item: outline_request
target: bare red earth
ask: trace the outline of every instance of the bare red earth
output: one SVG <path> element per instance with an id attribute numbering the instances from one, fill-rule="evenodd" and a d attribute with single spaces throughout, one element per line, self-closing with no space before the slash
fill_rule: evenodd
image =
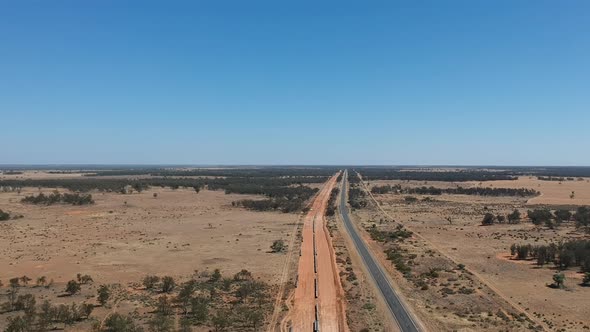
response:
<path id="1" fill-rule="evenodd" d="M 292 331 L 313 331 L 314 323 L 317 319 L 321 331 L 348 331 L 345 318 L 343 290 L 339 277 L 330 236 L 325 224 L 324 214 L 330 194 L 336 183 L 337 176 L 333 176 L 325 185 L 315 199 L 309 212 L 305 218 L 302 233 L 303 239 L 298 269 L 298 283 L 293 297 L 294 301 L 293 308 L 289 315 Z M 317 284 L 317 299 L 316 296 L 316 282 Z M 316 252 L 314 253 L 314 239 Z M 314 254 L 316 262 L 314 268 Z"/>

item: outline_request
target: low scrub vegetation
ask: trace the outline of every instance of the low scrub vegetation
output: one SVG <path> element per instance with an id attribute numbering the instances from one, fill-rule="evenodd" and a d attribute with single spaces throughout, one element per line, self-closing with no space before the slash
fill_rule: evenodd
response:
<path id="1" fill-rule="evenodd" d="M 330 194 L 330 195 L 325 213 L 326 216 L 332 216 L 335 214 L 336 208 L 336 200 L 338 196 L 339 192 L 339 188 L 333 188 Z"/>
<path id="2" fill-rule="evenodd" d="M 403 274 L 406 278 L 411 279 L 412 277 L 411 273 L 412 271 L 411 266 L 407 263 L 411 261 L 396 242 L 401 242 L 412 236 L 412 232 L 404 229 L 402 225 L 397 225 L 394 231 L 385 231 L 377 229 L 376 224 L 367 229 L 372 239 L 379 242 L 385 243 L 391 245 L 385 251 L 388 260 L 392 261 L 398 271 Z"/>
<path id="3" fill-rule="evenodd" d="M 217 331 L 234 330 L 256 331 L 261 327 L 266 316 L 272 308 L 270 288 L 266 283 L 255 280 L 250 272 L 246 270 L 242 270 L 230 278 L 224 278 L 220 270 L 216 269 L 212 273 L 202 272 L 195 278 L 183 283 L 178 284 L 174 289 L 166 292 L 161 292 L 154 304 L 154 315 L 148 323 L 150 330 L 163 331 L 173 331 L 175 316 L 180 315 L 180 325 L 186 327 L 187 332 L 194 325 L 210 327 Z M 170 277 L 162 278 L 152 276 L 144 278 L 144 284 L 148 281 L 149 286 L 146 290 L 163 289 L 167 279 L 172 279 L 173 284 L 177 283 Z"/>
<path id="4" fill-rule="evenodd" d="M 390 242 L 399 240 L 401 241 L 412 236 L 412 232 L 405 229 L 399 224 L 394 231 L 386 231 L 378 230 L 377 227 L 371 227 L 367 229 L 372 239 L 381 242 Z"/>
<path id="5" fill-rule="evenodd" d="M 282 239 L 278 239 L 280 240 L 275 240 L 270 247 L 271 248 L 271 252 L 275 253 L 279 253 L 285 251 L 287 248 L 287 246 Z"/>
<path id="6" fill-rule="evenodd" d="M 224 277 L 218 268 L 211 272 L 206 271 L 196 274 L 189 280 L 181 283 L 169 276 L 147 276 L 143 281 L 149 285 L 142 292 L 143 304 L 151 308 L 147 322 L 138 321 L 135 314 L 126 314 L 110 310 L 106 317 L 92 317 L 95 307 L 106 306 L 115 299 L 112 288 L 102 284 L 97 291 L 96 304 L 86 302 L 54 305 L 48 299 L 39 304 L 35 296 L 31 294 L 19 294 L 31 279 L 25 276 L 11 279 L 6 302 L 0 306 L 3 313 L 10 312 L 5 331 L 10 332 L 29 332 L 71 329 L 78 330 L 90 330 L 98 332 L 138 332 L 146 330 L 163 332 L 182 331 L 191 331 L 193 326 L 199 326 L 204 330 L 227 331 L 257 331 L 261 329 L 268 314 L 272 311 L 273 305 L 271 287 L 262 281 L 256 280 L 249 271 L 243 270 L 230 277 Z M 68 294 L 78 293 L 84 281 L 89 282 L 89 276 L 81 275 L 76 279 L 67 283 L 66 289 Z M 86 323 L 83 327 L 76 324 L 90 318 L 91 323 Z"/>

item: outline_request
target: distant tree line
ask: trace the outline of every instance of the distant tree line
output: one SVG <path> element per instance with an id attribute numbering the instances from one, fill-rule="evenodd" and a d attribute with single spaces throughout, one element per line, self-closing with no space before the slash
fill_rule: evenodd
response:
<path id="1" fill-rule="evenodd" d="M 1 174 L 8 175 L 20 175 L 24 173 L 21 171 L 8 170 L 6 171 L 1 172 Z"/>
<path id="2" fill-rule="evenodd" d="M 511 188 L 474 187 L 468 188 L 459 187 L 455 188 L 437 188 L 432 186 L 428 187 L 425 186 L 412 188 L 408 187 L 404 188 L 400 185 L 386 185 L 382 186 L 376 186 L 371 189 L 371 192 L 375 194 L 385 194 L 390 192 L 407 194 L 430 195 L 453 194 L 489 196 L 518 196 L 522 197 L 535 196 L 541 194 L 537 191 L 532 189 L 520 188 L 519 189 Z"/>
<path id="3" fill-rule="evenodd" d="M 238 177 L 216 178 L 181 178 L 162 177 L 158 178 L 132 179 L 134 178 L 91 178 L 69 179 L 22 179 L 0 180 L 0 187 L 20 188 L 25 187 L 54 188 L 63 188 L 75 192 L 88 192 L 94 190 L 109 192 L 125 192 L 127 187 L 131 187 L 137 191 L 140 192 L 151 187 L 169 187 L 173 189 L 177 189 L 182 187 L 200 189 L 207 187 L 211 190 L 226 190 L 232 193 L 252 193 L 258 191 L 262 188 L 282 187 L 310 183 L 324 182 L 328 178 L 304 177 Z"/>
<path id="4" fill-rule="evenodd" d="M 94 174 L 98 176 L 133 175 L 140 175 L 161 174 L 161 176 L 247 176 L 251 177 L 260 176 L 286 176 L 300 174 L 304 176 L 330 176 L 343 167 L 329 166 L 279 166 L 247 167 L 199 168 L 188 169 L 184 166 L 166 167 L 144 167 L 140 166 L 120 167 L 94 165 L 85 167 L 75 166 L 38 166 L 10 168 L 3 169 L 9 171 L 37 170 L 42 169 L 54 173 L 85 173 L 89 175 Z M 438 172 L 430 167 L 397 166 L 393 167 L 379 166 L 358 166 L 354 169 L 374 179 L 369 173 L 386 173 L 394 171 L 400 171 L 408 173 L 417 171 L 442 173 L 459 172 L 469 173 L 478 172 L 492 173 L 504 176 L 544 176 L 572 178 L 590 177 L 590 166 L 546 167 L 514 166 L 489 166 L 483 167 L 467 166 L 458 168 L 454 167 L 437 166 Z"/>
<path id="5" fill-rule="evenodd" d="M 154 168 L 109 170 L 85 171 L 85 176 L 134 176 L 147 175 L 159 177 L 163 177 L 172 176 L 177 177 L 198 176 L 221 177 L 298 177 L 323 178 L 322 180 L 318 179 L 311 179 L 311 181 L 323 182 L 337 171 L 337 168 L 331 167 L 255 167 L 251 168 L 220 168 L 182 169 L 172 169 Z M 311 183 L 309 180 L 305 182 Z"/>
<path id="6" fill-rule="evenodd" d="M 500 167 L 462 167 L 460 170 L 455 167 L 435 167 L 440 170 L 434 170 L 430 168 L 406 167 L 375 167 L 368 166 L 364 167 L 355 167 L 356 171 L 360 172 L 366 179 L 399 180 L 438 181 L 478 181 L 501 180 L 510 180 L 515 179 L 519 176 L 555 177 L 568 178 L 572 179 L 577 178 L 590 177 L 590 167 Z"/>
<path id="7" fill-rule="evenodd" d="M 338 196 L 339 192 L 339 188 L 334 187 L 331 192 L 330 195 L 325 213 L 326 216 L 332 216 L 335 214 L 336 208 L 336 200 Z"/>
<path id="8" fill-rule="evenodd" d="M 407 170 L 391 168 L 361 168 L 363 169 L 356 169 L 362 174 L 363 178 L 373 180 L 405 180 L 428 181 L 447 181 L 454 182 L 477 181 L 508 180 L 514 180 L 516 177 L 507 172 L 502 172 L 500 171 L 494 172 L 479 170 L 458 170 L 438 171 L 416 170 Z"/>
<path id="9" fill-rule="evenodd" d="M 30 204 L 41 205 L 65 204 L 78 205 L 85 205 L 94 204 L 91 194 L 65 193 L 54 192 L 48 195 L 41 193 L 35 196 L 36 195 L 27 196 L 22 199 L 21 202 Z"/>
<path id="10" fill-rule="evenodd" d="M 525 168 L 521 170 L 516 169 L 520 174 L 525 175 L 532 175 L 550 177 L 556 177 L 575 178 L 590 177 L 590 167 L 584 166 L 573 166 L 571 167 L 552 167 L 530 168 Z"/>
<path id="11" fill-rule="evenodd" d="M 516 244 L 511 245 L 510 250 L 512 256 L 519 260 L 536 259 L 536 263 L 541 266 L 547 264 L 552 263 L 557 267 L 562 270 L 572 267 L 580 267 L 582 272 L 590 272 L 590 240 L 577 239 L 546 245 Z"/>

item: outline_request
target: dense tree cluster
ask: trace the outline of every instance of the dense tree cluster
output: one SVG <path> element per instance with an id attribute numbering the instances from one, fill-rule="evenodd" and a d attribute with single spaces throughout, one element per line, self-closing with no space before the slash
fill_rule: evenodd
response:
<path id="1" fill-rule="evenodd" d="M 311 198 L 318 190 L 317 188 L 312 188 L 302 185 L 294 187 L 257 187 L 251 186 L 226 188 L 226 193 L 253 194 L 261 194 L 268 197 L 267 199 L 259 200 L 254 200 L 248 199 L 235 202 L 233 204 L 238 206 L 242 206 L 248 209 L 258 211 L 269 211 L 278 210 L 286 213 L 300 211 L 304 206 L 307 200 Z"/>
<path id="2" fill-rule="evenodd" d="M 217 183 L 208 185 L 210 190 L 224 190 L 226 194 L 239 194 L 264 195 L 273 198 L 278 198 L 283 197 L 294 198 L 298 196 L 311 194 L 312 196 L 317 190 L 303 185 L 302 183 L 286 183 L 282 181 L 270 182 L 262 182 L 232 183 L 227 183 L 221 184 Z"/>
<path id="3" fill-rule="evenodd" d="M 36 195 L 27 196 L 22 199 L 21 202 L 26 203 L 40 205 L 67 204 L 78 205 L 84 205 L 93 204 L 94 202 L 91 194 L 65 193 L 54 192 L 48 195 L 41 193 L 35 196 Z"/>
<path id="4" fill-rule="evenodd" d="M 325 213 L 326 216 L 332 216 L 335 214 L 336 208 L 336 200 L 338 196 L 339 192 L 339 189 L 335 187 L 335 188 L 332 189 L 327 205 Z"/>
<path id="5" fill-rule="evenodd" d="M 360 209 L 365 208 L 368 204 L 365 191 L 357 187 L 350 186 L 348 194 L 348 202 L 353 209 Z"/>
<path id="6" fill-rule="evenodd" d="M 491 213 L 485 213 L 481 223 L 483 226 L 487 226 L 495 224 L 495 223 L 502 224 L 506 223 L 511 224 L 516 224 L 520 223 L 521 215 L 519 211 L 516 208 L 514 211 L 506 215 L 500 215 L 502 214 L 495 215 Z"/>
<path id="7" fill-rule="evenodd" d="M 552 212 L 548 209 L 536 209 L 527 211 L 527 215 L 533 224 L 538 225 L 544 225 L 550 228 L 553 228 L 560 225 L 562 222 L 566 222 L 572 220 L 576 221 L 576 227 L 586 227 L 590 226 L 590 208 L 583 206 L 577 209 L 574 213 L 565 209 L 559 209 Z"/>
<path id="8" fill-rule="evenodd" d="M 411 187 L 402 188 L 401 185 L 386 185 L 382 186 L 376 186 L 371 189 L 371 192 L 375 194 L 398 193 L 410 194 L 427 195 L 457 194 L 466 195 L 493 196 L 517 196 L 521 197 L 536 196 L 540 194 L 538 191 L 532 189 L 520 188 L 519 189 L 513 188 L 476 187 L 466 188 L 461 187 L 453 188 L 437 188 L 433 186 L 428 187 L 424 186 L 411 188 Z"/>
<path id="9" fill-rule="evenodd" d="M 558 243 L 552 243 L 548 245 L 514 244 L 510 247 L 511 253 L 517 260 L 535 259 L 537 264 L 541 266 L 547 264 L 552 263 L 561 270 L 571 267 L 580 267 L 582 272 L 590 272 L 590 240 L 581 240 L 577 239 Z"/>

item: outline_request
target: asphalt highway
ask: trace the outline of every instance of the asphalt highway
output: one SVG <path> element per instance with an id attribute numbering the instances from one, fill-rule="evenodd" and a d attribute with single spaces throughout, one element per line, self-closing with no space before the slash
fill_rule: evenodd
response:
<path id="1" fill-rule="evenodd" d="M 392 314 L 402 332 L 420 332 L 419 326 L 414 320 L 414 318 L 408 311 L 396 292 L 391 285 L 380 264 L 373 256 L 353 225 L 349 216 L 346 198 L 347 179 L 348 171 L 345 171 L 341 186 L 341 196 L 339 210 L 346 229 L 352 239 L 359 254 L 364 262 L 367 269 L 371 275 L 377 287 L 383 296 L 391 314 Z"/>

